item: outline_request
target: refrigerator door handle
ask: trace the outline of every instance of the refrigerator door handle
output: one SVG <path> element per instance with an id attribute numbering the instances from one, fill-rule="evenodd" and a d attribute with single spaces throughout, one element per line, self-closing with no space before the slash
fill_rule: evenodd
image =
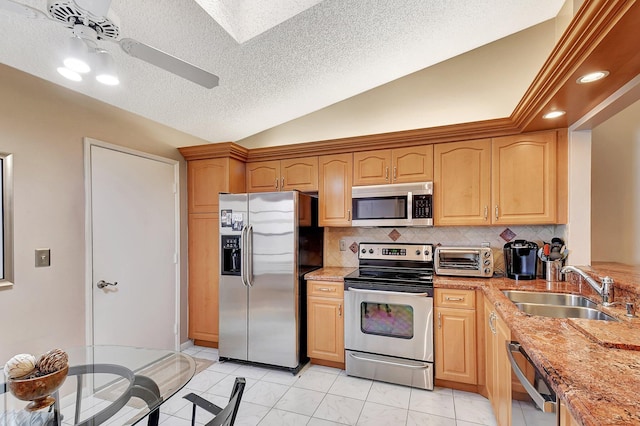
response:
<path id="1" fill-rule="evenodd" d="M 247 270 L 246 268 L 247 273 L 246 280 L 249 287 L 253 286 L 252 285 L 253 273 L 253 226 L 249 225 L 247 229 L 247 243 L 246 247 L 248 248 L 246 266 L 247 264 Z"/>
<path id="2" fill-rule="evenodd" d="M 247 247 L 247 234 L 248 228 L 245 224 L 241 231 L 241 250 L 242 254 L 241 265 L 241 277 L 243 285 L 248 286 L 247 277 L 248 252 Z"/>

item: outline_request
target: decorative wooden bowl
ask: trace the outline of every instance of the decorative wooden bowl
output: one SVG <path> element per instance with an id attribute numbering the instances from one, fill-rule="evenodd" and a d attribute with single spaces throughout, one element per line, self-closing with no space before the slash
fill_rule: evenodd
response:
<path id="1" fill-rule="evenodd" d="M 34 411 L 49 407 L 55 402 L 55 398 L 50 395 L 59 389 L 66 379 L 69 368 L 68 365 L 56 372 L 46 375 L 38 377 L 25 379 L 8 379 L 8 386 L 11 393 L 18 399 L 25 401 L 32 401 L 27 405 L 26 410 Z"/>

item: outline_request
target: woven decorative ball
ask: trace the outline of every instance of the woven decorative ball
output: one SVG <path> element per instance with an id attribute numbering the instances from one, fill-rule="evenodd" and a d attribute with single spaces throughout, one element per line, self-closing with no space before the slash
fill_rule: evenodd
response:
<path id="1" fill-rule="evenodd" d="M 36 369 L 43 374 L 48 374 L 53 373 L 62 369 L 68 364 L 68 356 L 66 352 L 60 349 L 54 349 L 46 353 L 41 356 L 36 363 Z"/>

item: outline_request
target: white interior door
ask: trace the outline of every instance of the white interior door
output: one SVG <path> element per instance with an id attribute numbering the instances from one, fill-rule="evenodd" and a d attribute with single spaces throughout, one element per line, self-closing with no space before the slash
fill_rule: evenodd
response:
<path id="1" fill-rule="evenodd" d="M 89 332 L 95 345 L 112 344 L 178 350 L 178 239 L 177 162 L 130 151 L 124 151 L 117 147 L 88 141 L 85 147 L 88 151 L 88 207 L 90 257 L 91 263 L 88 275 L 91 286 L 88 310 L 92 310 L 92 328 Z"/>

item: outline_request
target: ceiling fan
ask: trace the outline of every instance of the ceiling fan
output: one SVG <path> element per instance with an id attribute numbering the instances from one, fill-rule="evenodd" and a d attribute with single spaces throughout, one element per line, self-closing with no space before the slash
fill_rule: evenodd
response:
<path id="1" fill-rule="evenodd" d="M 78 81 L 82 79 L 81 74 L 88 72 L 94 65 L 97 80 L 105 84 L 114 85 L 119 83 L 113 59 L 107 50 L 100 47 L 98 41 L 109 41 L 119 44 L 123 51 L 128 54 L 207 88 L 217 87 L 220 79 L 212 73 L 141 42 L 128 38 L 120 38 L 120 30 L 117 17 L 110 10 L 111 0 L 47 0 L 47 12 L 10 0 L 0 0 L 0 9 L 35 19 L 53 20 L 73 30 L 73 35 L 68 41 L 66 58 L 63 67 L 58 68 L 59 73 L 70 79 Z"/>

